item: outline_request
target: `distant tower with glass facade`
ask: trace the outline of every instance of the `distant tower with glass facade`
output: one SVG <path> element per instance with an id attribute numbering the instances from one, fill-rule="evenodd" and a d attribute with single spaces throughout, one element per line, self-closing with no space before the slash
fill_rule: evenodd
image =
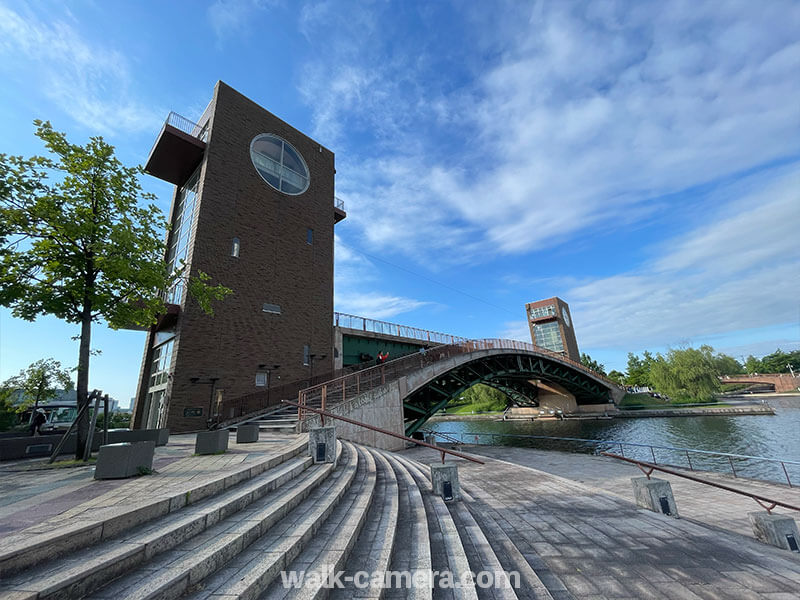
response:
<path id="1" fill-rule="evenodd" d="M 533 302 L 526 304 L 526 313 L 533 343 L 538 346 L 554 352 L 562 353 L 572 360 L 580 361 L 580 355 L 577 343 L 572 320 L 568 304 L 556 296 L 552 298 Z"/>
<path id="2" fill-rule="evenodd" d="M 271 383 L 297 381 L 333 369 L 333 302 L 334 224 L 345 218 L 343 206 L 334 199 L 334 153 L 220 81 L 208 106 L 196 124 L 172 112 L 161 130 L 145 167 L 148 173 L 175 185 L 167 244 L 167 262 L 173 269 L 182 264 L 193 277 L 201 271 L 211 275 L 212 283 L 226 285 L 234 292 L 216 305 L 214 316 L 205 315 L 181 282 L 166 292 L 167 311 L 148 332 L 133 415 L 134 427 L 168 427 L 174 432 L 204 429 L 226 399 L 233 399 L 269 388 Z"/>

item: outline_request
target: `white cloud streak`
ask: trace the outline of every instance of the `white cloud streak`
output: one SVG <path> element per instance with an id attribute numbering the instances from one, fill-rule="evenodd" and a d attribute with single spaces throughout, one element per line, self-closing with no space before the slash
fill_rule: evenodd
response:
<path id="1" fill-rule="evenodd" d="M 635 347 L 648 344 L 673 344 L 723 332 L 757 328 L 779 323 L 800 323 L 800 245 L 797 241 L 797 232 L 800 225 L 800 173 L 791 173 L 758 191 L 725 206 L 725 211 L 710 216 L 709 222 L 683 237 L 672 241 L 659 258 L 634 271 L 584 282 L 573 287 L 567 292 L 582 345 L 590 347 Z"/>
<path id="2" fill-rule="evenodd" d="M 398 315 L 412 311 L 431 303 L 374 290 L 364 291 L 365 285 L 374 288 L 377 283 L 376 278 L 377 270 L 372 262 L 342 243 L 340 238 L 335 236 L 335 295 L 334 302 L 336 311 L 375 319 L 390 319 Z"/>
<path id="3" fill-rule="evenodd" d="M 618 227 L 665 209 L 660 197 L 761 165 L 798 150 L 800 79 L 800 5 L 776 2 L 765 8 L 747 4 L 689 3 L 611 3 L 601 4 L 541 3 L 527 14 L 527 5 L 512 6 L 506 19 L 495 8 L 477 9 L 483 33 L 464 32 L 479 41 L 490 33 L 494 59 L 465 55 L 464 62 L 478 62 L 484 75 L 445 94 L 423 46 L 418 57 L 386 48 L 381 39 L 392 15 L 367 8 L 327 10 L 327 4 L 306 10 L 301 26 L 327 50 L 306 67 L 299 87 L 315 115 L 315 133 L 327 143 L 339 142 L 345 128 L 358 143 L 346 148 L 337 183 L 353 209 L 351 217 L 369 240 L 417 254 L 427 247 L 446 261 L 539 250 L 593 227 Z M 458 144 L 454 149 L 442 141 L 449 135 Z M 476 42 L 474 53 L 487 50 Z"/>
<path id="4" fill-rule="evenodd" d="M 166 113 L 137 101 L 126 58 L 110 47 L 90 43 L 67 21 L 57 19 L 48 24 L 40 20 L 30 10 L 22 14 L 0 4 L 0 54 L 5 64 L 3 70 L 27 77 L 32 73 L 37 87 L 46 97 L 77 122 L 102 133 L 111 134 L 122 132 L 151 131 L 158 128 Z"/>

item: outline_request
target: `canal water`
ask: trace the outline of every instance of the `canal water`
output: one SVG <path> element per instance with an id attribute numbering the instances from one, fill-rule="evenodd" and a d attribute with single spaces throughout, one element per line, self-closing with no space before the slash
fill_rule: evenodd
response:
<path id="1" fill-rule="evenodd" d="M 521 446 L 568 451 L 593 453 L 601 450 L 619 453 L 621 448 L 615 442 L 684 448 L 779 459 L 800 463 L 800 396 L 770 398 L 769 403 L 775 410 L 776 415 L 630 418 L 603 420 L 527 421 L 503 421 L 484 420 L 462 421 L 436 421 L 427 423 L 425 429 L 453 434 L 466 443 L 478 443 L 483 444 Z M 786 476 L 780 464 L 748 459 L 732 459 L 690 454 L 693 468 L 731 473 L 731 469 L 744 476 L 786 482 Z M 657 463 L 689 467 L 686 452 L 624 445 L 624 455 L 652 462 L 654 452 Z M 515 437 L 511 434 L 603 440 L 606 444 L 596 444 Z M 793 484 L 800 487 L 800 465 L 784 464 Z M 507 434 L 491 436 L 485 434 Z"/>

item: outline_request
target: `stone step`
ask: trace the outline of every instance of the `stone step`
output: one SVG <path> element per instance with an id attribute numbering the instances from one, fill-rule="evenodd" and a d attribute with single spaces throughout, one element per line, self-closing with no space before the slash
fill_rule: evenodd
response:
<path id="1" fill-rule="evenodd" d="M 390 571 L 397 573 L 410 573 L 412 578 L 418 573 L 427 577 L 432 570 L 432 561 L 430 539 L 427 518 L 421 492 L 415 480 L 404 465 L 396 459 L 396 455 L 383 451 L 378 451 L 388 462 L 395 473 L 398 487 L 398 508 L 397 531 L 395 539 L 395 551 L 390 561 Z M 406 586 L 402 588 L 395 583 L 395 587 L 385 590 L 382 597 L 394 599 L 411 598 L 417 600 L 430 600 L 432 596 L 431 586 Z"/>
<path id="2" fill-rule="evenodd" d="M 473 497 L 473 494 L 483 494 L 482 490 L 466 486 L 461 483 L 462 502 L 449 503 L 448 506 L 459 530 L 474 571 L 482 569 L 493 572 L 519 573 L 519 587 L 513 590 L 503 589 L 493 589 L 490 598 L 528 598 L 536 600 L 553 600 L 552 590 L 563 600 L 568 599 L 569 595 L 562 583 L 555 578 L 537 554 L 523 554 L 501 527 L 500 522 L 507 522 L 503 515 L 498 513 L 489 506 Z M 413 460 L 402 457 L 408 462 L 414 464 L 425 476 L 429 478 L 429 467 Z M 548 581 L 549 587 L 545 585 L 536 570 L 541 570 Z M 478 556 L 470 550 L 471 544 L 483 556 Z M 480 598 L 482 590 L 479 585 L 478 592 Z"/>
<path id="3" fill-rule="evenodd" d="M 189 483 L 180 487 L 171 486 L 171 480 L 168 473 L 162 473 L 126 483 L 126 488 L 153 483 L 151 477 L 164 479 L 164 491 L 156 496 L 146 496 L 122 509 L 88 511 L 68 524 L 57 527 L 43 523 L 41 534 L 30 528 L 21 533 L 10 536 L 3 540 L 3 547 L 0 551 L 0 573 L 6 586 L 8 577 L 31 568 L 43 561 L 52 561 L 54 557 L 75 553 L 84 548 L 95 547 L 101 543 L 118 537 L 153 520 L 170 515 L 174 518 L 177 511 L 235 487 L 295 457 L 307 448 L 307 436 L 303 436 L 275 452 L 254 462 L 245 463 L 232 473 L 220 478 L 195 484 Z M 214 457 L 196 457 L 200 462 L 213 461 Z"/>
<path id="4" fill-rule="evenodd" d="M 358 453 L 353 445 L 347 442 L 340 442 L 337 446 L 343 449 L 339 465 L 323 485 L 281 519 L 262 529 L 261 537 L 252 540 L 252 544 L 232 561 L 219 561 L 201 577 L 190 578 L 183 591 L 187 592 L 186 597 L 195 600 L 210 598 L 240 599 L 251 600 L 257 598 L 306 547 L 349 489 L 355 477 L 359 460 Z M 167 598 L 163 593 L 159 595 L 137 596 L 131 594 L 130 598 Z M 205 575 L 210 575 L 213 569 L 217 572 L 204 580 Z"/>
<path id="5" fill-rule="evenodd" d="M 520 536 L 504 514 L 491 505 L 491 496 L 478 487 L 466 486 L 462 485 L 461 491 L 470 512 L 487 535 L 495 551 L 509 571 L 514 570 L 520 573 L 521 589 L 517 591 L 519 597 L 548 600 L 572 600 L 573 597 L 556 574 L 552 572 L 529 541 Z"/>
<path id="6" fill-rule="evenodd" d="M 543 600 L 553 600 L 553 596 L 539 577 L 533 565 L 529 564 L 529 559 L 524 556 L 502 528 L 498 521 L 502 516 L 497 514 L 484 504 L 475 500 L 470 493 L 471 488 L 466 488 L 462 485 L 461 490 L 464 507 L 485 535 L 496 556 L 506 572 L 514 572 L 519 573 L 519 588 L 515 590 L 518 599 Z M 539 557 L 530 555 L 530 559 L 535 561 L 537 567 L 541 568 L 544 564 Z"/>
<path id="7" fill-rule="evenodd" d="M 263 600 L 279 600 L 296 599 L 313 600 L 327 597 L 330 590 L 326 585 L 326 578 L 343 570 L 346 562 L 356 544 L 367 518 L 368 512 L 373 502 L 377 476 L 374 456 L 365 448 L 357 447 L 360 457 L 356 479 L 347 494 L 317 532 L 313 540 L 294 561 L 283 570 L 287 573 L 303 574 L 305 578 L 301 587 L 294 588 L 285 586 L 282 577 L 278 577 L 259 598 Z"/>
<path id="8" fill-rule="evenodd" d="M 52 560 L 45 565 L 28 570 L 4 582 L 0 587 L 0 595 L 14 592 L 23 597 L 81 597 L 96 590 L 115 578 L 174 548 L 182 544 L 192 543 L 192 539 L 246 508 L 251 503 L 270 495 L 277 489 L 290 487 L 289 483 L 299 486 L 312 477 L 303 473 L 311 466 L 311 457 L 299 457 L 290 460 L 257 477 L 221 494 L 155 520 L 135 531 L 70 554 L 66 557 Z"/>
<path id="9" fill-rule="evenodd" d="M 426 510 L 429 531 L 433 571 L 448 572 L 458 585 L 445 589 L 438 585 L 434 587 L 433 598 L 444 597 L 467 600 L 478 600 L 476 588 L 469 574 L 471 567 L 457 528 L 445 502 L 440 496 L 433 495 L 430 483 L 421 469 L 419 464 L 398 455 L 395 460 L 404 465 L 422 492 L 422 499 Z"/>
<path id="10" fill-rule="evenodd" d="M 384 573 L 389 570 L 392 556 L 395 549 L 395 541 L 398 525 L 399 500 L 397 478 L 388 460 L 380 453 L 371 449 L 366 449 L 374 458 L 377 467 L 376 490 L 372 505 L 369 510 L 364 528 L 359 536 L 353 551 L 344 568 L 345 577 L 353 578 L 357 572 L 366 572 L 370 577 L 374 573 Z M 368 588 L 357 589 L 354 580 L 343 581 L 344 587 L 331 591 L 330 598 L 334 600 L 348 600 L 353 597 L 376 600 L 382 597 L 383 585 L 371 580 Z M 401 550 L 407 553 L 410 549 L 406 547 Z"/>
<path id="11" fill-rule="evenodd" d="M 479 575 L 476 589 L 478 596 L 481 600 L 517 600 L 518 596 L 512 585 L 517 582 L 510 581 L 505 575 L 512 570 L 504 567 L 482 529 L 471 514 L 466 504 L 466 493 L 462 492 L 462 501 L 448 503 L 448 508 L 458 530 L 472 571 L 476 573 L 490 573 L 492 578 L 490 588 L 485 588 L 480 585 L 483 576 Z"/>
<path id="12" fill-rule="evenodd" d="M 193 538 L 141 565 L 134 571 L 117 579 L 105 587 L 85 597 L 96 599 L 165 599 L 179 597 L 232 560 L 238 560 L 238 556 L 274 526 L 296 511 L 309 497 L 326 490 L 336 478 L 327 477 L 333 470 L 333 464 L 320 464 L 310 468 L 300 477 L 257 500 L 244 509 L 219 522 Z"/>

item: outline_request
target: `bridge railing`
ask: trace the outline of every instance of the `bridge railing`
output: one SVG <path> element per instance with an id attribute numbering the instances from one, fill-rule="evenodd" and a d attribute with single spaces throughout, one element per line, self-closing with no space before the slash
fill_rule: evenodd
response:
<path id="1" fill-rule="evenodd" d="M 298 403 L 301 407 L 308 406 L 323 410 L 347 401 L 362 393 L 371 390 L 430 365 L 452 357 L 480 350 L 494 349 L 532 351 L 566 363 L 611 385 L 619 385 L 561 354 L 544 349 L 527 342 L 497 339 L 483 339 L 481 340 L 465 340 L 458 343 L 437 346 L 390 361 L 335 378 L 299 391 Z M 301 420 L 305 418 L 302 407 L 297 413 Z"/>
<path id="2" fill-rule="evenodd" d="M 334 312 L 334 322 L 335 326 L 368 332 L 412 339 L 435 344 L 452 344 L 469 341 L 466 338 L 429 330 L 353 315 L 345 313 Z"/>

